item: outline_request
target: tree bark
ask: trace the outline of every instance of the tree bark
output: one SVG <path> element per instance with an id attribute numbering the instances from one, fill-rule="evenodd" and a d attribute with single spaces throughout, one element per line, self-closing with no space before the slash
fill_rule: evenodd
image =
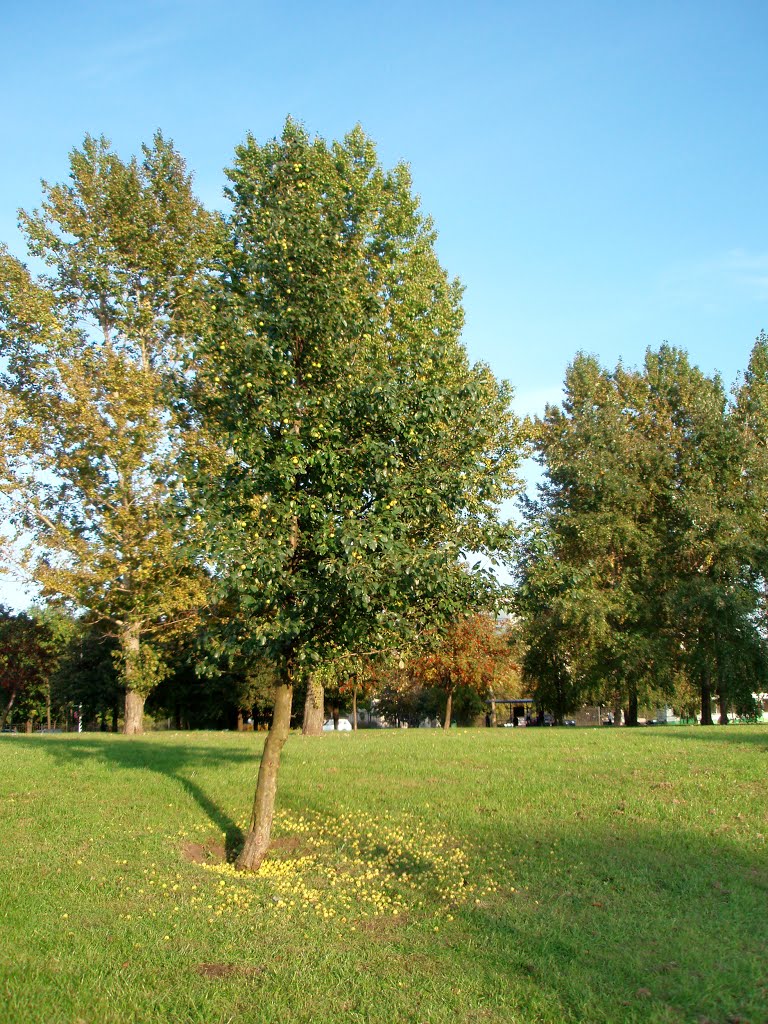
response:
<path id="1" fill-rule="evenodd" d="M 137 735 L 143 733 L 143 713 L 145 702 L 145 697 L 133 690 L 127 690 L 125 698 L 125 710 L 123 731 L 125 735 Z"/>
<path id="2" fill-rule="evenodd" d="M 711 694 L 710 671 L 707 665 L 702 673 L 701 686 L 701 725 L 714 725 L 711 710 Z"/>
<path id="3" fill-rule="evenodd" d="M 324 687 L 313 672 L 307 680 L 307 690 L 304 707 L 302 734 L 306 736 L 318 736 L 322 735 L 324 720 Z"/>
<path id="4" fill-rule="evenodd" d="M 268 850 L 274 813 L 278 773 L 282 748 L 289 734 L 293 687 L 290 675 L 287 682 L 277 686 L 271 727 L 266 740 L 260 764 L 252 814 L 249 829 L 243 849 L 236 862 L 236 867 L 240 870 L 257 871 Z"/>
<path id="5" fill-rule="evenodd" d="M 447 699 L 444 723 L 443 728 L 445 732 L 450 729 L 452 709 L 452 700 L 453 690 L 449 689 L 447 695 Z"/>
<path id="6" fill-rule="evenodd" d="M 358 727 L 357 700 L 358 686 L 356 681 L 353 686 L 352 715 L 352 719 L 353 731 L 357 731 Z"/>
<path id="7" fill-rule="evenodd" d="M 629 694 L 627 713 L 625 717 L 625 724 L 630 727 L 636 727 L 638 724 L 638 696 L 636 690 L 632 689 Z"/>
<path id="8" fill-rule="evenodd" d="M 31 717 L 27 719 L 25 725 L 25 734 L 32 734 L 33 728 L 33 721 Z"/>
<path id="9" fill-rule="evenodd" d="M 130 623 L 123 627 L 120 637 L 120 643 L 122 650 L 126 688 L 124 724 L 123 731 L 125 735 L 135 735 L 143 733 L 143 712 L 146 697 L 140 693 L 139 663 L 140 643 L 140 628 L 138 624 Z"/>
<path id="10" fill-rule="evenodd" d="M 496 702 L 494 697 L 492 694 L 490 701 L 489 726 L 494 729 L 497 725 Z"/>
<path id="11" fill-rule="evenodd" d="M 2 717 L 0 719 L 0 731 L 5 728 L 11 711 L 17 695 L 17 689 L 13 689 L 9 699 L 2 713 Z"/>
<path id="12" fill-rule="evenodd" d="M 716 664 L 716 676 L 718 697 L 719 717 L 719 725 L 728 725 L 728 711 L 727 686 L 724 676 L 724 668 L 718 646 L 716 646 L 716 652 L 715 656 Z M 718 638 L 716 633 L 715 640 L 717 645 Z"/>

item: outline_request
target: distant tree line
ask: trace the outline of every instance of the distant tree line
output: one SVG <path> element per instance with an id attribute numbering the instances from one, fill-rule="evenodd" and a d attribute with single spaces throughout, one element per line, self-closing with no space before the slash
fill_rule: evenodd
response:
<path id="1" fill-rule="evenodd" d="M 562 407 L 549 406 L 532 424 L 532 444 L 545 473 L 537 499 L 525 502 L 524 528 L 517 564 L 516 606 L 526 643 L 522 670 L 534 696 L 560 719 L 584 702 L 600 703 L 624 713 L 628 725 L 637 724 L 638 706 L 669 703 L 711 725 L 713 698 L 719 703 L 719 721 L 726 723 L 729 709 L 746 716 L 757 713 L 753 693 L 768 690 L 768 646 L 766 642 L 766 585 L 768 542 L 768 336 L 758 336 L 746 372 L 730 395 L 717 375 L 708 376 L 690 363 L 685 353 L 666 345 L 647 354 L 643 368 L 606 370 L 593 357 L 579 354 L 567 371 Z"/>
<path id="2" fill-rule="evenodd" d="M 499 625 L 491 614 L 469 615 L 445 635 L 437 634 L 408 651 L 355 659 L 342 666 L 329 663 L 299 680 L 292 724 L 296 729 L 306 725 L 307 708 L 313 697 L 311 683 L 320 686 L 319 728 L 304 729 L 306 734 L 320 733 L 323 723 L 346 716 L 354 723 L 418 726 L 424 722 L 469 726 L 485 719 L 489 699 L 496 693 L 520 692 L 519 671 L 506 627 Z M 119 732 L 123 721 L 125 685 L 120 675 L 116 638 L 100 623 L 49 607 L 17 613 L 0 607 L 0 729 Z M 203 636 L 192 636 L 163 654 L 168 673 L 147 698 L 146 710 L 156 729 L 266 729 L 273 710 L 274 667 L 265 662 L 245 672 L 223 662 L 217 671 L 201 671 L 199 651 Z"/>

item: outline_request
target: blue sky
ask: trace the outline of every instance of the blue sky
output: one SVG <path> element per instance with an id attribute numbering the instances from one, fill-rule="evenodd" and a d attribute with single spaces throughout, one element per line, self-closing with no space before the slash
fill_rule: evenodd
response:
<path id="1" fill-rule="evenodd" d="M 67 154 L 87 133 L 107 135 L 126 157 L 160 127 L 184 153 L 204 202 L 219 206 L 225 168 L 248 130 L 261 140 L 278 134 L 288 113 L 327 138 L 339 137 L 358 121 L 376 141 L 384 164 L 408 160 L 424 209 L 436 219 L 442 263 L 466 284 L 467 348 L 515 386 L 519 411 L 540 413 L 546 400 L 557 401 L 565 367 L 579 348 L 596 354 L 605 364 L 638 364 L 645 350 L 666 340 L 688 350 L 694 362 L 732 382 L 746 363 L 755 336 L 768 324 L 768 246 L 766 196 L 768 86 L 765 75 L 768 5 L 750 0 L 514 2 L 376 2 L 210 3 L 199 0 L 145 0 L 66 3 L 5 4 L 0 59 L 4 152 L 0 164 L 0 239 L 22 255 L 15 210 L 38 203 L 40 178 L 58 182 L 67 174 Z"/>

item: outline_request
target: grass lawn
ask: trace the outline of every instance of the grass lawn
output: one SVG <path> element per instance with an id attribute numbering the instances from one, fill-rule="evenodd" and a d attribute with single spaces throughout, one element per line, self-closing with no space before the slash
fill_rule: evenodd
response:
<path id="1" fill-rule="evenodd" d="M 260 876 L 236 876 L 228 863 L 250 809 L 262 736 L 251 734 L 154 734 L 138 740 L 92 733 L 79 736 L 2 736 L 0 749 L 0 1021 L 50 1024 L 324 1022 L 484 1022 L 693 1022 L 765 1024 L 768 1014 L 768 726 L 623 730 L 388 731 L 289 739 L 284 751 L 273 852 Z"/>

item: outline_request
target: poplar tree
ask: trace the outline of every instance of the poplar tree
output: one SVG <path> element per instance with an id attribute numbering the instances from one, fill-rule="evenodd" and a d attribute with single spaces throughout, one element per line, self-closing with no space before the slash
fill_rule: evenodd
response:
<path id="1" fill-rule="evenodd" d="M 197 467 L 216 577 L 236 592 L 239 613 L 231 622 L 233 644 L 248 645 L 279 668 L 275 708 L 261 763 L 250 827 L 238 865 L 255 870 L 268 849 L 280 753 L 288 732 L 294 679 L 327 659 L 335 662 L 389 645 L 424 628 L 426 620 L 448 620 L 470 607 L 480 592 L 495 588 L 490 572 L 461 565 L 469 551 L 496 557 L 510 547 L 511 529 L 498 520 L 498 503 L 517 489 L 518 427 L 509 409 L 510 391 L 483 365 L 470 366 L 459 338 L 463 322 L 460 285 L 447 277 L 436 256 L 433 224 L 420 213 L 406 166 L 382 170 L 372 142 L 357 128 L 339 144 L 313 138 L 289 120 L 280 139 L 261 145 L 251 136 L 237 149 L 228 192 L 232 210 L 214 328 L 197 354 L 195 403 L 200 420 L 228 461 L 214 474 L 202 458 Z"/>
<path id="2" fill-rule="evenodd" d="M 551 407 L 537 426 L 537 446 L 547 472 L 539 502 L 529 505 L 517 603 L 526 620 L 529 647 L 526 656 L 527 675 L 555 698 L 611 700 L 612 694 L 626 706 L 628 724 L 636 724 L 638 701 L 670 696 L 682 672 L 700 690 L 702 723 L 711 724 L 711 698 L 718 694 L 724 724 L 729 704 L 747 704 L 754 681 L 765 677 L 766 647 L 758 621 L 765 564 L 765 350 L 759 343 L 734 408 L 719 378 L 702 373 L 683 352 L 666 345 L 647 353 L 642 371 L 603 370 L 594 358 L 580 355 L 567 372 L 563 409 Z"/>
<path id="3" fill-rule="evenodd" d="M 759 622 L 765 551 L 764 488 L 759 461 L 758 433 L 743 428 L 737 408 L 730 402 L 719 376 L 707 377 L 680 351 L 665 347 L 645 361 L 650 403 L 657 412 L 668 452 L 669 471 L 659 497 L 660 544 L 657 565 L 667 582 L 664 588 L 670 623 L 676 634 L 687 672 L 701 692 L 701 723 L 712 724 L 711 699 L 718 694 L 721 724 L 727 724 L 728 705 L 749 703 L 753 688 L 766 674 L 766 645 Z"/>
<path id="4" fill-rule="evenodd" d="M 645 415 L 645 386 L 642 373 L 619 367 L 612 373 L 603 369 L 594 357 L 579 354 L 566 373 L 562 409 L 551 405 L 536 426 L 535 442 L 546 473 L 538 502 L 527 507 L 528 535 L 522 550 L 519 608 L 528 622 L 529 646 L 525 657 L 526 677 L 535 681 L 558 719 L 587 697 L 625 707 L 627 722 L 636 724 L 638 701 L 669 682 L 666 671 L 669 637 L 662 620 L 657 588 L 652 585 L 657 548 L 654 490 L 663 475 L 663 452 L 655 442 Z"/>
<path id="5" fill-rule="evenodd" d="M 755 341 L 745 373 L 734 390 L 733 420 L 736 431 L 740 462 L 739 471 L 744 487 L 745 505 L 750 517 L 751 531 L 755 544 L 755 557 L 763 580 L 768 579 L 768 336 L 762 331 Z"/>
<path id="6" fill-rule="evenodd" d="M 71 152 L 69 182 L 44 186 L 41 209 L 20 215 L 30 254 L 46 271 L 37 276 L 5 249 L 0 249 L 0 425 L 7 442 L 0 456 L 0 490 L 4 512 L 13 530 L 22 572 L 38 584 L 44 597 L 54 596 L 107 622 L 118 638 L 122 678 L 126 689 L 125 733 L 141 732 L 144 700 L 164 668 L 150 640 L 159 634 L 167 635 L 202 599 L 206 575 L 182 554 L 184 539 L 192 540 L 199 525 L 181 518 L 183 488 L 178 468 L 180 440 L 187 427 L 172 405 L 183 355 L 206 310 L 198 286 L 209 261 L 215 224 L 194 197 L 184 162 L 159 133 L 138 160 L 121 161 L 105 139 L 86 138 L 82 147 Z"/>

